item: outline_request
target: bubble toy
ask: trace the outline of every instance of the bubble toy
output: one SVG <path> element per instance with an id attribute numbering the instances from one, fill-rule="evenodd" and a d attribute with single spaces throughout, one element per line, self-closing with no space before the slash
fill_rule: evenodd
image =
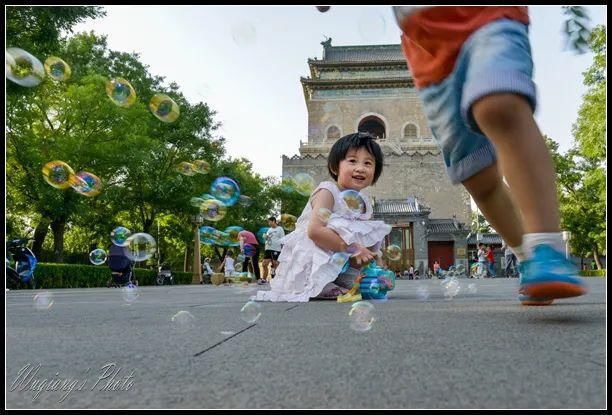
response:
<path id="1" fill-rule="evenodd" d="M 387 299 L 387 293 L 395 288 L 395 274 L 390 270 L 378 266 L 375 261 L 371 261 L 370 263 L 363 267 L 358 275 L 352 288 L 345 294 L 337 297 L 337 302 L 351 302 L 363 300 L 383 300 Z"/>

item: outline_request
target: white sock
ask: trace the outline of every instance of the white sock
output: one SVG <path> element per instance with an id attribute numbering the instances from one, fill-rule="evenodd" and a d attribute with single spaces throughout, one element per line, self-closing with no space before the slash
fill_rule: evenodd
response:
<path id="1" fill-rule="evenodd" d="M 554 232 L 552 233 L 532 233 L 523 235 L 523 242 L 522 247 L 524 256 L 527 260 L 532 257 L 535 246 L 542 244 L 546 244 L 549 245 L 556 250 L 563 253 L 565 250 L 565 246 L 561 232 Z"/>

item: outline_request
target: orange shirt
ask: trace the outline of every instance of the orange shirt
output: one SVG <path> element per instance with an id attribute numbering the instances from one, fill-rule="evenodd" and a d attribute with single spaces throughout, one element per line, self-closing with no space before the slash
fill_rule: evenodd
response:
<path id="1" fill-rule="evenodd" d="M 405 16 L 399 24 L 403 32 L 402 37 L 402 47 L 417 88 L 423 88 L 431 84 L 438 83 L 451 73 L 460 50 L 463 44 L 472 33 L 489 22 L 504 18 L 520 21 L 525 24 L 529 24 L 528 8 L 524 6 L 510 6 L 506 7 L 490 6 L 441 6 L 435 7 L 419 8 Z"/>

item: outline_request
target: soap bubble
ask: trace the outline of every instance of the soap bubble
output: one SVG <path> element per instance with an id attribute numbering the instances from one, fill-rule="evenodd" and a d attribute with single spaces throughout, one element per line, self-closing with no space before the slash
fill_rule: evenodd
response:
<path id="1" fill-rule="evenodd" d="M 259 319 L 261 315 L 261 305 L 256 302 L 251 300 L 246 303 L 240 310 L 240 318 L 244 321 L 248 323 L 253 323 Z"/>
<path id="2" fill-rule="evenodd" d="M 89 255 L 90 262 L 95 265 L 99 265 L 103 264 L 106 260 L 107 256 L 106 252 L 102 249 L 98 248 L 91 251 Z"/>
<path id="3" fill-rule="evenodd" d="M 45 74 L 43 64 L 35 57 L 25 50 L 18 48 L 9 48 L 5 50 L 5 73 L 7 78 L 13 82 L 25 87 L 33 87 L 38 85 L 43 81 Z"/>
<path id="4" fill-rule="evenodd" d="M 112 102 L 121 107 L 126 108 L 131 106 L 135 103 L 136 99 L 136 93 L 130 82 L 121 77 L 117 77 L 106 82 L 106 92 Z"/>
<path id="5" fill-rule="evenodd" d="M 43 311 L 49 310 L 53 306 L 54 302 L 53 293 L 46 291 L 35 294 L 33 298 L 34 307 L 36 310 Z"/>
<path id="6" fill-rule="evenodd" d="M 73 169 L 67 164 L 62 161 L 55 160 L 45 164 L 42 169 L 43 177 L 46 182 L 52 186 L 58 189 L 67 189 L 70 185 L 70 180 L 74 173 Z"/>
<path id="7" fill-rule="evenodd" d="M 55 56 L 50 56 L 45 60 L 44 67 L 48 76 L 56 81 L 65 81 L 69 79 L 71 75 L 71 69 L 69 65 L 64 61 L 60 58 Z"/>
<path id="8" fill-rule="evenodd" d="M 145 261 L 155 254 L 156 250 L 156 241 L 150 234 L 144 233 L 137 233 L 127 237 L 125 253 L 132 261 L 138 262 Z"/>
<path id="9" fill-rule="evenodd" d="M 155 94 L 151 99 L 149 106 L 150 111 L 152 112 L 155 117 L 164 122 L 169 123 L 176 121 L 180 115 L 180 111 L 178 106 L 174 100 L 168 96 L 164 94 Z"/>
<path id="10" fill-rule="evenodd" d="M 348 313 L 350 321 L 350 325 L 351 329 L 359 332 L 363 332 L 368 331 L 372 328 L 373 324 L 376 320 L 374 306 L 370 303 L 366 301 L 358 301 L 352 305 Z"/>
<path id="11" fill-rule="evenodd" d="M 118 246 L 126 246 L 127 244 L 127 240 L 131 235 L 131 231 L 128 229 L 122 226 L 118 226 L 110 233 L 112 243 Z"/>

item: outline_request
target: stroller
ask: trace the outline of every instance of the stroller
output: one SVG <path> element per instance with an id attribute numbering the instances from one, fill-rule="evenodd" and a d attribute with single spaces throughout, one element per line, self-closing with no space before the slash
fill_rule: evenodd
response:
<path id="1" fill-rule="evenodd" d="M 111 270 L 112 275 L 108 282 L 108 287 L 119 287 L 132 284 L 134 285 L 138 285 L 138 281 L 134 278 L 134 268 L 135 262 L 131 260 L 126 255 L 123 247 L 114 244 L 109 248 L 108 265 Z"/>

